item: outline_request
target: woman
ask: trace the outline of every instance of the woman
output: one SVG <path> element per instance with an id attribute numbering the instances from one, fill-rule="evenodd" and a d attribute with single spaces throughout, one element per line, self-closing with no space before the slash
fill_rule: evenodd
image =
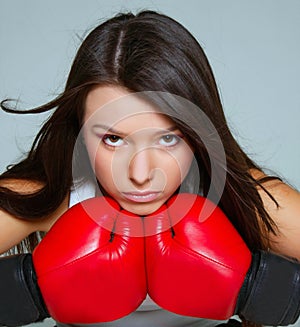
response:
<path id="1" fill-rule="evenodd" d="M 10 167 L 0 178 L 1 193 L 0 232 L 1 238 L 0 249 L 2 253 L 19 244 L 19 250 L 33 250 L 39 239 L 39 232 L 46 233 L 74 201 L 74 196 L 79 195 L 76 202 L 100 192 L 113 197 L 127 210 L 140 215 L 149 214 L 155 210 L 181 187 L 185 191 L 198 193 L 210 198 L 219 205 L 252 251 L 259 249 L 270 250 L 283 255 L 300 259 L 299 233 L 300 229 L 300 194 L 276 177 L 268 176 L 245 153 L 234 139 L 227 125 L 214 77 L 206 56 L 197 42 L 187 30 L 171 18 L 154 12 L 146 11 L 138 14 L 121 14 L 105 22 L 93 30 L 83 42 L 75 58 L 63 93 L 52 102 L 25 112 L 38 113 L 56 109 L 39 132 L 27 157 L 19 163 Z M 105 127 L 89 125 L 91 118 L 98 114 L 98 108 L 109 108 L 110 103 L 119 104 L 132 94 L 137 94 L 137 100 L 151 105 L 142 116 L 138 111 L 122 113 L 122 117 L 112 118 L 112 110 L 100 110 L 98 120 L 109 120 Z M 118 175 L 117 162 L 114 156 L 126 149 L 128 136 L 137 144 L 141 131 L 150 130 L 150 136 L 145 132 L 140 139 L 152 141 L 131 152 L 131 157 L 118 162 L 126 163 L 124 178 Z M 127 196 L 119 196 L 122 185 L 129 185 L 136 190 L 145 190 L 151 183 L 152 177 L 158 189 L 170 188 L 163 195 L 151 194 L 136 194 L 131 190 Z M 148 168 L 149 152 L 155 151 L 162 157 L 161 149 L 173 152 L 171 162 L 153 160 Z M 168 316 L 171 325 L 183 326 L 193 321 Z M 2 101 L 2 109 L 8 112 L 19 112 L 9 108 L 8 101 Z M 154 127 L 164 131 L 154 143 Z M 177 176 L 172 184 L 173 176 L 170 172 L 170 163 Z M 124 132 L 124 122 L 133 128 Z M 89 195 L 80 195 L 87 186 L 88 190 Z M 158 108 L 162 115 L 153 112 L 153 107 Z M 180 149 L 177 153 L 173 145 Z M 80 159 L 88 157 L 89 161 Z"/>

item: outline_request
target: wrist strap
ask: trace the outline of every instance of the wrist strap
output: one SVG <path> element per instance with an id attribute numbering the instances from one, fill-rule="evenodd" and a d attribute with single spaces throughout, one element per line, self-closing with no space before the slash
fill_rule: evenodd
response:
<path id="1" fill-rule="evenodd" d="M 0 259 L 0 325 L 11 326 L 20 326 L 39 321 L 40 321 L 50 316 L 49 315 L 42 299 L 36 280 L 31 254 L 23 254 L 19 255 L 16 255 L 4 257 Z"/>
<path id="2" fill-rule="evenodd" d="M 300 263 L 296 260 L 286 258 L 282 256 L 267 252 L 260 251 L 253 254 L 253 260 L 241 291 L 242 292 L 238 302 L 238 310 L 239 315 L 249 321 L 261 324 L 277 326 L 279 325 L 283 326 L 295 323 L 300 314 Z"/>

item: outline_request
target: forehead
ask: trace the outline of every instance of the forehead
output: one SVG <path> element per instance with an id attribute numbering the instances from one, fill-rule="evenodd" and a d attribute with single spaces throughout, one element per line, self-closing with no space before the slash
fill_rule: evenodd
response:
<path id="1" fill-rule="evenodd" d="M 110 127 L 115 127 L 126 128 L 126 125 L 130 124 L 133 129 L 133 127 L 140 128 L 146 127 L 167 128 L 175 125 L 171 119 L 159 112 L 157 108 L 134 93 L 131 93 L 120 87 L 112 86 L 97 86 L 88 93 L 85 104 L 84 124 L 87 125 L 101 124 Z"/>

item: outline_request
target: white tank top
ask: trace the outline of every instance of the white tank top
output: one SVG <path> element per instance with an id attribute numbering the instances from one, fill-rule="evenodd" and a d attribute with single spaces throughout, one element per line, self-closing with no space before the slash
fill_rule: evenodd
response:
<path id="1" fill-rule="evenodd" d="M 212 327 L 222 323 L 223 321 L 210 320 L 178 315 L 165 310 L 160 307 L 147 295 L 147 297 L 136 311 L 125 317 L 111 322 L 92 324 L 87 324 L 83 326 L 96 327 L 182 327 L 191 326 Z M 97 193 L 95 184 L 91 182 L 86 182 L 70 192 L 69 208 L 70 207 L 81 201 L 94 197 Z M 57 323 L 57 326 L 71 326 L 68 325 Z M 79 326 L 78 324 L 73 326 Z"/>

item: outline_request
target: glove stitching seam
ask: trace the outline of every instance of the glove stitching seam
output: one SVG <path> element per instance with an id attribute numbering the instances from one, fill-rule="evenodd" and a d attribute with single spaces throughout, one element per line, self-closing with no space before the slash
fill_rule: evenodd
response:
<path id="1" fill-rule="evenodd" d="M 218 261 L 211 258 L 202 253 L 196 251 L 192 249 L 187 249 L 185 245 L 184 247 L 181 243 L 176 240 L 175 239 L 175 243 L 182 248 L 185 253 L 194 257 L 198 257 L 200 256 L 205 259 L 218 265 L 229 269 L 232 271 L 240 274 L 243 275 L 242 272 L 237 269 L 236 269 L 231 266 L 230 266 Z"/>
<path id="2" fill-rule="evenodd" d="M 106 244 L 105 246 L 92 251 L 92 252 L 89 253 L 82 257 L 74 259 L 74 260 L 66 264 L 62 265 L 60 265 L 52 269 L 42 273 L 43 274 L 39 273 L 38 278 L 39 279 L 43 278 L 49 274 L 60 270 L 66 267 L 71 266 L 77 263 L 86 259 L 95 254 L 110 246 L 110 244 Z"/>

